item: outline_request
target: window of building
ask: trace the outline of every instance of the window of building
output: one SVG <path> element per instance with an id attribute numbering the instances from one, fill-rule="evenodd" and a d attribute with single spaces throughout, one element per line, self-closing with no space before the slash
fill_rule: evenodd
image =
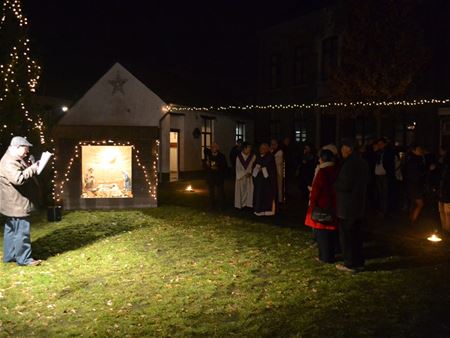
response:
<path id="1" fill-rule="evenodd" d="M 246 127 L 245 123 L 241 122 L 236 122 L 236 127 L 235 136 L 236 142 L 239 140 L 245 141 L 245 137 Z"/>
<path id="2" fill-rule="evenodd" d="M 296 143 L 300 143 L 307 142 L 307 137 L 308 139 L 306 124 L 304 121 L 297 119 L 295 119 L 294 122 L 294 135 L 295 141 Z"/>
<path id="3" fill-rule="evenodd" d="M 306 48 L 302 47 L 298 47 L 295 49 L 294 64 L 294 84 L 297 85 L 304 84 L 306 81 Z"/>
<path id="4" fill-rule="evenodd" d="M 270 123 L 270 135 L 271 139 L 277 139 L 277 141 L 280 137 L 280 121 L 278 120 L 271 120 Z"/>
<path id="5" fill-rule="evenodd" d="M 210 149 L 213 141 L 213 128 L 214 120 L 213 118 L 203 117 L 201 132 L 201 153 L 202 159 L 205 159 L 205 153 L 206 149 Z"/>
<path id="6" fill-rule="evenodd" d="M 276 89 L 281 87 L 281 59 L 279 55 L 272 55 L 270 59 L 270 84 L 269 82 L 270 89 Z"/>
<path id="7" fill-rule="evenodd" d="M 304 143 L 308 141 L 308 122 L 307 115 L 305 116 L 304 112 L 300 111 L 296 111 L 294 114 L 293 123 L 293 133 L 294 139 L 296 143 Z"/>
<path id="8" fill-rule="evenodd" d="M 325 81 L 326 80 L 330 79 L 333 73 L 336 69 L 338 65 L 338 36 L 334 36 L 324 39 L 322 42 L 321 65 L 321 79 Z"/>

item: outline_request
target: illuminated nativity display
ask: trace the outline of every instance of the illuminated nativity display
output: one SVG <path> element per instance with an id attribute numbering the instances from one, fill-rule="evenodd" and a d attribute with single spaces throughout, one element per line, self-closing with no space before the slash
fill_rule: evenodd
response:
<path id="1" fill-rule="evenodd" d="M 131 176 L 132 170 L 132 146 L 82 146 L 82 154 L 81 152 L 83 178 L 82 187 L 82 198 L 133 198 L 131 180 Z"/>

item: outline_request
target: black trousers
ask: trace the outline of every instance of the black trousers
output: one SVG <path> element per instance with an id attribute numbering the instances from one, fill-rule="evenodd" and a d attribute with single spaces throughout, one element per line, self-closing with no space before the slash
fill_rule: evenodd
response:
<path id="1" fill-rule="evenodd" d="M 212 208 L 219 207 L 223 209 L 225 206 L 225 199 L 224 182 L 212 181 L 208 182 L 209 198 L 210 208 Z"/>
<path id="2" fill-rule="evenodd" d="M 321 229 L 315 229 L 316 239 L 319 251 L 319 259 L 324 262 L 331 263 L 335 262 L 335 253 L 339 252 L 338 236 L 338 232 L 336 231 Z"/>
<path id="3" fill-rule="evenodd" d="M 344 219 L 340 219 L 339 227 L 340 231 L 340 237 L 342 252 L 343 253 L 344 265 L 349 268 L 354 268 L 363 267 L 364 265 L 363 249 L 362 226 L 363 222 L 362 219 L 352 220 Z"/>
<path id="4" fill-rule="evenodd" d="M 389 193 L 390 195 L 389 186 L 389 181 L 387 176 L 385 175 L 377 175 L 375 178 L 377 189 L 379 201 L 379 210 L 384 216 L 388 212 L 389 204 Z"/>

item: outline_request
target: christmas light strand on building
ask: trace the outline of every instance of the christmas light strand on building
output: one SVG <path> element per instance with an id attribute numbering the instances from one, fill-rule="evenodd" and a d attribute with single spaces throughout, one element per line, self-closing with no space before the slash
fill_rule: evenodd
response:
<path id="1" fill-rule="evenodd" d="M 65 185 L 70 181 L 70 176 L 73 165 L 76 160 L 81 157 L 81 146 L 131 146 L 134 151 L 133 152 L 134 158 L 137 165 L 143 172 L 145 180 L 148 186 L 148 192 L 151 198 L 155 201 L 157 200 L 157 188 L 158 184 L 157 169 L 159 158 L 159 140 L 156 141 L 153 154 L 154 155 L 154 159 L 152 163 L 153 175 L 153 184 L 151 181 L 149 171 L 145 165 L 142 162 L 139 155 L 141 151 L 134 145 L 129 142 L 115 142 L 111 140 L 105 140 L 101 141 L 81 141 L 76 145 L 74 147 L 74 151 L 73 155 L 70 159 L 61 178 L 58 177 L 58 172 L 55 167 L 55 163 L 57 159 L 55 155 L 52 165 L 54 176 L 52 181 L 53 185 L 53 189 L 52 193 L 53 201 L 57 204 L 61 203 Z"/>
<path id="2" fill-rule="evenodd" d="M 157 140 L 155 142 L 153 154 L 153 161 L 152 165 L 153 171 L 153 177 L 154 183 L 151 188 L 151 197 L 155 200 L 153 201 L 157 201 L 157 188 L 159 183 L 158 178 L 158 169 L 157 171 L 159 160 L 159 150 L 160 142 L 161 141 Z"/>
<path id="3" fill-rule="evenodd" d="M 222 111 L 245 110 L 277 110 L 300 109 L 322 109 L 337 108 L 360 107 L 391 107 L 400 106 L 405 107 L 429 105 L 448 104 L 450 103 L 450 99 L 419 99 L 415 100 L 373 101 L 359 101 L 344 103 L 346 102 L 311 103 L 313 104 L 284 104 L 262 105 L 251 105 L 239 106 L 233 105 L 225 106 L 195 107 L 171 105 L 163 107 L 163 111 L 170 111 L 174 112 L 181 111 Z"/>
<path id="4" fill-rule="evenodd" d="M 41 68 L 30 56 L 29 39 L 26 38 L 26 31 L 25 29 L 28 24 L 28 19 L 24 16 L 20 0 L 4 0 L 3 3 L 0 24 L 0 30 L 4 29 L 7 23 L 8 13 L 13 13 L 13 17 L 17 22 L 21 29 L 22 37 L 18 39 L 17 44 L 12 47 L 9 54 L 9 60 L 0 65 L 0 81 L 2 84 L 3 91 L 0 95 L 0 102 L 7 100 L 10 95 L 17 95 L 19 105 L 24 117 L 24 121 L 32 128 L 38 131 L 40 143 L 45 145 L 44 125 L 39 115 L 33 119 L 25 105 L 25 96 L 30 93 L 35 93 L 40 77 Z M 25 71 L 22 66 L 26 64 L 26 73 L 28 77 L 25 83 L 20 83 L 15 77 L 16 74 Z M 6 132 L 8 128 L 3 128 L 0 132 Z"/>

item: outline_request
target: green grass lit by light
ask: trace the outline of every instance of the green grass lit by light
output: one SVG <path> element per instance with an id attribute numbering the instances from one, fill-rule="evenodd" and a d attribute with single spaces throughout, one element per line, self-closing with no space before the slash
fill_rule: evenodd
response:
<path id="1" fill-rule="evenodd" d="M 450 296 L 450 265 L 448 260 L 421 264 L 351 275 L 336 271 L 333 265 L 323 265 L 315 262 L 316 248 L 311 245 L 309 232 L 259 223 L 259 219 L 205 213 L 191 208 L 163 206 L 157 209 L 140 211 L 123 211 L 69 212 L 60 223 L 48 223 L 43 218 L 34 220 L 32 231 L 34 256 L 47 258 L 42 267 L 26 268 L 10 264 L 0 266 L 0 336 L 39 337 L 98 336 L 134 337 L 155 336 L 300 336 L 330 337 L 335 336 L 420 336 L 432 332 L 449 332 L 448 315 Z M 383 265 L 402 261 L 399 256 L 372 259 L 368 264 Z"/>

